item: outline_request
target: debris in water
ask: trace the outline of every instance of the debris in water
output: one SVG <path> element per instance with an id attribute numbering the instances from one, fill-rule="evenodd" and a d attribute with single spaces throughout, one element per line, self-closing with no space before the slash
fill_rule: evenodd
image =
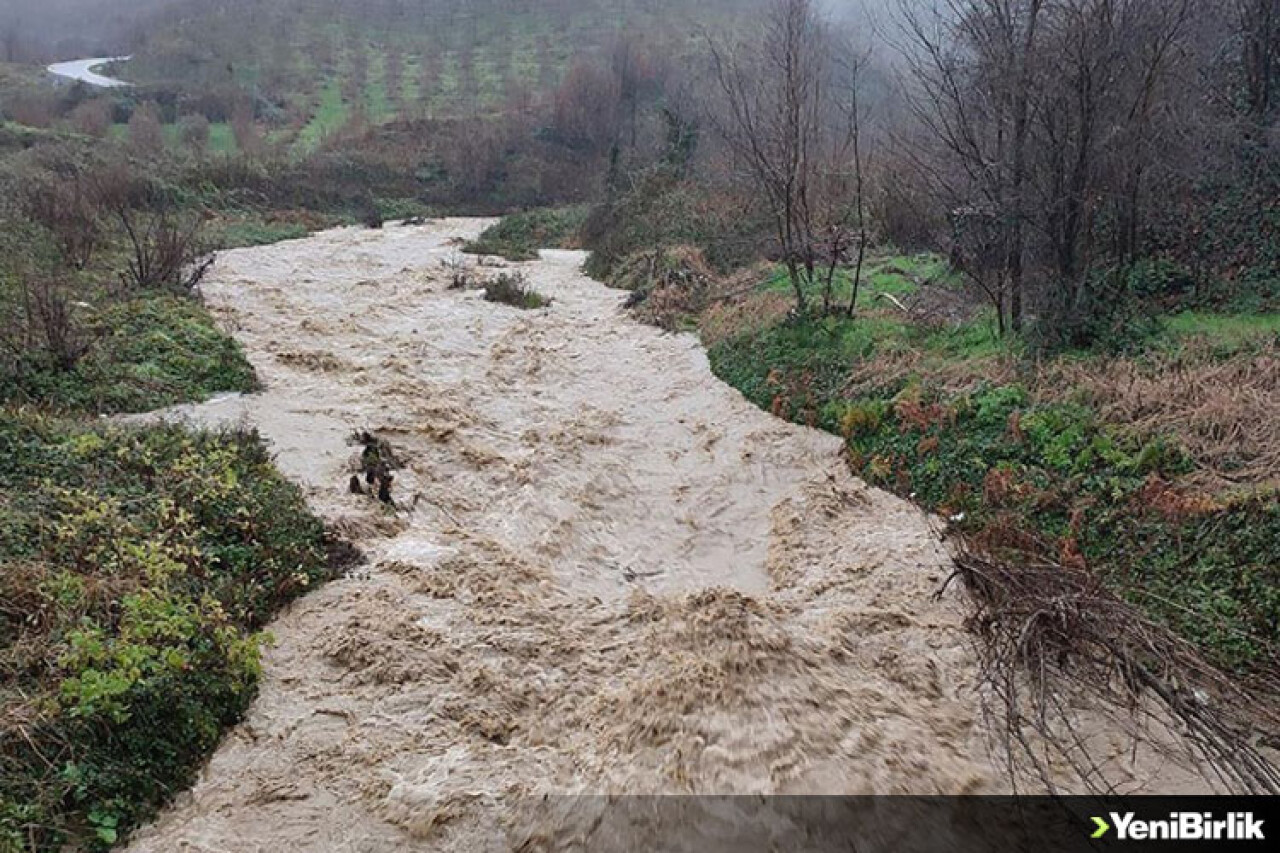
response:
<path id="1" fill-rule="evenodd" d="M 354 442 L 363 445 L 360 461 L 360 467 L 368 490 L 360 483 L 358 475 L 352 475 L 349 485 L 351 493 L 376 495 L 377 499 L 383 503 L 394 506 L 392 487 L 394 480 L 392 469 L 401 466 L 388 443 L 368 431 L 357 432 L 353 437 Z"/>

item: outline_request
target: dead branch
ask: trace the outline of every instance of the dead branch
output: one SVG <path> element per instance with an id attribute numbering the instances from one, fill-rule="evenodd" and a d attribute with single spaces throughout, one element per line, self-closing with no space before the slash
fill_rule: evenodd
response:
<path id="1" fill-rule="evenodd" d="M 1245 680 L 1219 671 L 1183 639 L 1107 589 L 1093 571 L 1029 557 L 1010 562 L 962 538 L 954 561 L 976 607 L 967 624 L 979 639 L 987 710 L 998 720 L 1014 783 L 1023 770 L 1030 770 L 1054 791 L 1054 768 L 1066 763 L 1093 794 L 1113 791 L 1103 759 L 1091 754 L 1078 722 L 1079 699 L 1094 700 L 1087 704 L 1118 710 L 1140 726 L 1157 726 L 1180 733 L 1166 745 L 1152 738 L 1154 748 L 1182 751 L 1233 794 L 1280 794 L 1280 772 L 1254 744 L 1280 730 L 1275 674 Z"/>

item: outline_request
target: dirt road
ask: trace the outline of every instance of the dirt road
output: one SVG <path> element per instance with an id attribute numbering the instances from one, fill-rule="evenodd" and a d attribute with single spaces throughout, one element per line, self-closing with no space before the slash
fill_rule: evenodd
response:
<path id="1" fill-rule="evenodd" d="M 933 598 L 948 572 L 944 552 L 916 509 L 845 474 L 836 438 L 774 419 L 713 378 L 696 339 L 636 324 L 619 311 L 623 296 L 583 277 L 574 253 L 553 253 L 522 267 L 552 306 L 531 312 L 488 303 L 477 292 L 446 290 L 443 261 L 486 223 L 450 219 L 420 227 L 339 230 L 273 246 L 225 253 L 205 288 L 210 304 L 237 333 L 267 386 L 259 396 L 221 400 L 185 412 L 203 423 L 247 418 L 271 440 L 283 470 L 304 486 L 315 509 L 368 553 L 368 566 L 305 597 L 275 623 L 262 693 L 247 720 L 228 737 L 195 787 L 133 841 L 133 851 L 318 851 L 592 849 L 579 817 L 561 820 L 535 797 L 550 793 L 976 793 L 1002 791 L 1007 783 L 988 754 L 957 592 Z M 405 463 L 396 480 L 397 513 L 347 489 L 360 450 L 348 438 L 366 428 L 388 440 Z M 1130 743 L 1117 733 L 1103 746 L 1124 754 Z"/>

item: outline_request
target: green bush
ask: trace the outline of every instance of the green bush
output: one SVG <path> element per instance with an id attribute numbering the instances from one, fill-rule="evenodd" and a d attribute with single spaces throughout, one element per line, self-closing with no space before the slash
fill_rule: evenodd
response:
<path id="1" fill-rule="evenodd" d="M 617 266 L 638 253 L 673 246 L 696 247 L 715 271 L 726 272 L 746 266 L 758 260 L 772 243 L 771 232 L 760 205 L 745 203 L 742 199 L 709 195 L 705 188 L 682 176 L 681 170 L 662 165 L 636 176 L 630 189 L 593 208 L 582 227 L 583 246 L 592 252 L 586 266 L 587 273 L 600 281 L 607 281 Z"/>
<path id="2" fill-rule="evenodd" d="M 84 425 L 22 410 L 0 410 L 0 565 L 0 849 L 34 849 L 105 848 L 188 783 L 227 727 L 241 717 L 256 689 L 261 626 L 281 605 L 332 575 L 322 524 L 307 511 L 301 492 L 277 473 L 255 433 L 190 433 L 173 425 L 136 429 Z"/>
<path id="3" fill-rule="evenodd" d="M 430 208 L 414 198 L 379 198 L 374 199 L 373 204 L 382 220 L 388 222 L 432 217 L 433 212 Z"/>
<path id="4" fill-rule="evenodd" d="M 547 307 L 552 300 L 531 289 L 520 274 L 503 273 L 483 285 L 484 299 L 490 302 L 504 304 L 527 310 Z"/>
<path id="5" fill-rule="evenodd" d="M 68 371 L 31 359 L 0 377 L 0 400 L 41 403 L 48 406 L 104 413 L 137 412 L 204 398 L 218 392 L 255 390 L 255 376 L 237 343 L 215 326 L 205 307 L 188 298 L 150 295 L 111 305 L 88 317 L 87 326 L 95 342 L 89 354 Z"/>
<path id="6" fill-rule="evenodd" d="M 213 242 L 219 249 L 264 246 L 287 240 L 298 239 L 308 236 L 310 232 L 306 225 L 298 222 L 289 222 L 279 223 L 247 218 L 225 224 L 217 230 L 213 236 Z"/>

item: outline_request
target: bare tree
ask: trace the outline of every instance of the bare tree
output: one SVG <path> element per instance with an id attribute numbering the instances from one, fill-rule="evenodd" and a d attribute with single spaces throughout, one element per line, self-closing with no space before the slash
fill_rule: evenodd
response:
<path id="1" fill-rule="evenodd" d="M 166 290 L 183 295 L 193 292 L 215 261 L 203 238 L 203 217 L 199 211 L 181 210 L 163 190 L 136 176 L 124 164 L 114 164 L 100 170 L 92 178 L 94 198 L 101 211 L 118 225 L 128 248 L 125 270 L 119 275 L 122 293 L 129 294 L 147 290 Z"/>
<path id="2" fill-rule="evenodd" d="M 863 108 L 860 93 L 862 71 L 868 60 L 868 53 L 860 55 L 850 52 L 851 59 L 844 63 L 847 97 L 844 105 L 847 132 L 844 137 L 847 143 L 839 152 L 839 159 L 850 163 L 852 171 L 852 186 L 840 194 L 846 199 L 851 193 L 852 201 L 843 206 L 849 215 L 831 218 L 828 279 L 824 291 L 824 303 L 829 303 L 836 266 L 840 262 L 846 260 L 849 251 L 855 250 L 846 315 L 852 317 L 855 312 L 866 254 L 870 241 L 870 230 L 867 212 L 866 154 L 867 146 L 864 134 Z"/>
<path id="3" fill-rule="evenodd" d="M 1051 285 L 1047 307 L 1061 330 L 1088 326 L 1105 305 L 1101 305 L 1095 269 L 1100 259 L 1123 268 L 1138 256 L 1143 216 L 1142 201 L 1151 168 L 1160 158 L 1161 118 L 1175 94 L 1166 87 L 1169 69 L 1184 34 L 1190 3 L 1186 0 L 1058 0 L 1049 7 L 1046 70 L 1035 83 L 1033 115 L 1037 157 L 1033 165 L 1038 192 L 1035 215 L 1025 214 L 1044 235 L 1046 280 Z"/>
<path id="4" fill-rule="evenodd" d="M 264 141 L 261 130 L 256 120 L 252 106 L 247 100 L 239 100 L 233 110 L 230 121 L 232 133 L 238 149 L 244 156 L 258 156 L 263 153 Z"/>
<path id="5" fill-rule="evenodd" d="M 0 54 L 5 62 L 17 62 L 22 59 L 20 25 L 15 22 L 5 22 L 3 33 L 0 37 Z"/>
<path id="6" fill-rule="evenodd" d="M 166 209 L 146 211 L 117 206 L 115 213 L 128 239 L 130 254 L 125 272 L 121 273 L 121 280 L 127 292 L 161 288 L 184 294 L 193 292 L 214 262 L 214 255 L 207 251 L 201 240 L 202 222 L 197 214 L 182 214 Z"/>
<path id="7" fill-rule="evenodd" d="M 0 328 L 0 344 L 7 352 L 7 361 L 19 366 L 28 363 L 33 356 L 60 371 L 70 371 L 90 351 L 95 337 L 74 315 L 75 302 L 70 285 L 59 278 L 41 277 L 30 279 L 24 277 L 19 285 L 17 318 L 12 318 Z"/>
<path id="8" fill-rule="evenodd" d="M 581 59 L 571 67 L 554 95 L 552 121 L 552 128 L 562 142 L 572 147 L 598 152 L 606 149 L 615 142 L 618 134 L 620 105 L 622 100 L 619 79 L 611 70 L 589 60 Z"/>
<path id="9" fill-rule="evenodd" d="M 1274 98 L 1275 79 L 1280 70 L 1280 0 L 1234 0 L 1242 39 L 1241 59 L 1248 116 L 1257 124 L 1262 125 L 1270 111 Z"/>
<path id="10" fill-rule="evenodd" d="M 763 198 L 771 214 L 774 231 L 800 313 L 808 310 L 808 291 L 825 278 L 824 309 L 830 310 L 831 282 L 848 249 L 847 229 L 848 209 L 841 179 L 858 139 L 857 111 L 841 110 L 832 95 L 833 49 L 830 31 L 810 0 L 776 0 L 766 17 L 761 45 L 726 46 L 711 39 L 709 47 L 722 109 L 713 111 L 708 121 L 744 169 L 752 188 Z"/>
<path id="11" fill-rule="evenodd" d="M 182 143 L 195 155 L 202 156 L 207 152 L 210 140 L 210 122 L 203 114 L 195 113 L 184 116 L 180 123 L 180 131 Z"/>
<path id="12" fill-rule="evenodd" d="M 77 132 L 98 138 L 105 137 L 110 128 L 112 121 L 110 104 L 104 98 L 92 98 L 81 103 L 71 110 L 68 116 L 69 123 Z"/>
<path id="13" fill-rule="evenodd" d="M 1018 329 L 1022 321 L 1029 113 L 1043 0 L 945 0 L 927 11 L 906 0 L 899 1 L 900 20 L 907 42 L 901 46 L 912 81 L 908 94 L 913 113 L 937 148 L 921 159 L 952 214 L 953 238 L 952 259 L 991 300 L 1002 334 L 1008 324 Z"/>
<path id="14" fill-rule="evenodd" d="M 80 171 L 69 164 L 55 164 L 44 179 L 33 177 L 23 184 L 20 200 L 23 213 L 50 233 L 59 245 L 66 263 L 74 269 L 85 269 L 101 241 L 102 233 L 97 210 Z"/>
<path id="15" fill-rule="evenodd" d="M 913 112 L 929 143 L 916 156 L 952 216 L 952 260 L 983 291 L 994 306 L 1000 331 L 1022 329 L 1029 264 L 1033 268 L 1040 310 L 1048 312 L 1059 329 L 1086 328 L 1106 306 L 1097 289 L 1099 261 L 1118 268 L 1133 261 L 1138 252 L 1143 219 L 1143 198 L 1151 170 L 1168 142 L 1171 67 L 1180 56 L 1192 2 L 1185 0 L 946 0 L 929 14 L 906 2 L 901 5 Z"/>

